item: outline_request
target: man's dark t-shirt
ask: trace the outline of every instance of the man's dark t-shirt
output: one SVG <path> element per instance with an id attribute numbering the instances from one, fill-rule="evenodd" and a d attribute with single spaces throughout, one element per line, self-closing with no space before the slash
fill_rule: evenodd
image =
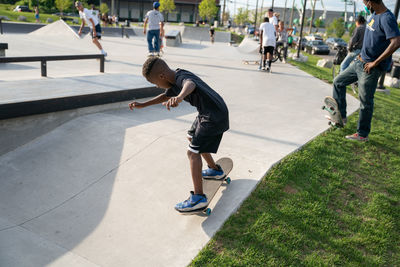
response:
<path id="1" fill-rule="evenodd" d="M 228 109 L 222 97 L 197 76 L 191 72 L 181 69 L 177 69 L 175 77 L 175 85 L 166 90 L 166 96 L 171 97 L 177 96 L 181 92 L 184 80 L 189 80 L 195 83 L 196 87 L 193 92 L 183 99 L 191 104 L 191 105 L 196 107 L 199 113 L 198 117 L 200 124 L 200 132 L 202 135 L 209 136 L 221 134 L 229 129 L 229 120 Z"/>
<path id="2" fill-rule="evenodd" d="M 374 13 L 368 22 L 366 26 L 365 34 L 361 54 L 362 59 L 366 62 L 372 62 L 375 60 L 386 50 L 390 43 L 390 39 L 399 36 L 400 34 L 396 20 L 395 16 L 393 14 L 389 9 L 385 13 L 379 14 Z M 381 62 L 378 67 L 381 71 L 386 71 L 390 68 L 392 57 L 390 56 Z"/>

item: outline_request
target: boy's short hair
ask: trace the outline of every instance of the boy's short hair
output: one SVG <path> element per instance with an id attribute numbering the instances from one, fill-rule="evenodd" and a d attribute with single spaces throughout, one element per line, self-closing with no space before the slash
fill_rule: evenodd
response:
<path id="1" fill-rule="evenodd" d="M 143 65 L 142 70 L 142 75 L 147 78 L 150 74 L 155 64 L 158 60 L 162 60 L 157 57 L 151 57 L 147 59 Z"/>
<path id="2" fill-rule="evenodd" d="M 269 18 L 268 17 L 264 17 L 264 22 L 269 22 Z"/>

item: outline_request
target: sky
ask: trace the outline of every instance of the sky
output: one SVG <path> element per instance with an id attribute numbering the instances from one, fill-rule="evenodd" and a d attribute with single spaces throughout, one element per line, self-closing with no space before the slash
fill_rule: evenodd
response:
<path id="1" fill-rule="evenodd" d="M 255 9 L 257 0 L 232 0 L 226 0 L 227 6 L 233 16 L 234 10 L 234 6 L 235 6 L 234 2 L 236 2 L 236 9 L 240 7 L 245 8 L 248 1 L 249 5 L 249 9 Z M 343 11 L 345 9 L 343 0 L 323 0 L 326 10 Z M 285 1 L 287 1 L 287 7 L 291 7 L 293 0 L 274 0 L 274 7 L 285 7 Z M 393 11 L 395 4 L 396 0 L 383 0 L 386 6 Z M 272 5 L 272 0 L 262 0 L 258 0 L 259 9 L 262 1 L 264 7 L 268 7 Z M 364 6 L 362 0 L 356 0 L 356 7 L 357 11 L 363 10 Z M 322 10 L 321 0 L 318 0 L 316 4 L 316 9 Z M 297 7 L 301 7 L 301 0 L 294 0 Z M 311 8 L 311 0 L 307 0 L 307 8 Z M 351 11 L 353 10 L 353 6 L 347 6 L 348 10 Z M 223 4 L 223 0 L 220 0 L 221 5 Z"/>

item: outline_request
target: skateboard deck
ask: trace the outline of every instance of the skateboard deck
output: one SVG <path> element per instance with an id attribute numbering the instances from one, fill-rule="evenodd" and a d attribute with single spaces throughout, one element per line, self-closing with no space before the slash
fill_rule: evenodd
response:
<path id="1" fill-rule="evenodd" d="M 211 204 L 210 203 L 214 197 L 221 185 L 225 182 L 230 185 L 231 180 L 228 176 L 231 171 L 233 167 L 233 161 L 229 158 L 225 157 L 216 161 L 216 164 L 220 165 L 221 167 L 224 171 L 225 177 L 221 179 L 204 179 L 203 177 L 203 191 L 206 195 L 208 199 L 208 203 Z M 185 214 L 202 213 L 207 215 L 211 215 L 212 210 L 208 206 L 198 210 L 182 212 L 180 213 Z"/>
<path id="2" fill-rule="evenodd" d="M 324 106 L 322 106 L 322 109 L 327 111 L 328 113 L 329 114 L 325 117 L 329 120 L 328 124 L 335 127 L 342 127 L 344 126 L 342 118 L 340 112 L 338 108 L 338 105 L 336 101 L 333 97 L 327 96 L 324 100 Z"/>
<path id="3" fill-rule="evenodd" d="M 243 60 L 243 64 L 249 65 L 252 64 L 256 65 L 260 64 L 260 61 L 258 60 Z"/>

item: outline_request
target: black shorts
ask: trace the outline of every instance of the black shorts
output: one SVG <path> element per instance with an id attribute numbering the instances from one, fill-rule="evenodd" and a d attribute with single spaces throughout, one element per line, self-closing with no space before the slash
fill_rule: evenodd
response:
<path id="1" fill-rule="evenodd" d="M 95 26 L 96 32 L 96 37 L 93 37 L 93 29 L 90 29 L 90 34 L 92 37 L 92 39 L 96 38 L 101 39 L 101 34 L 102 30 L 100 24 L 98 24 Z"/>
<path id="2" fill-rule="evenodd" d="M 199 120 L 197 116 L 196 118 L 192 125 L 190 130 L 188 132 L 188 137 L 191 138 L 191 142 L 189 145 L 188 150 L 195 153 L 217 153 L 223 134 L 209 135 L 205 135 L 201 133 Z"/>
<path id="3" fill-rule="evenodd" d="M 266 55 L 268 53 L 273 54 L 274 51 L 274 47 L 272 46 L 264 46 L 263 49 L 263 55 Z"/>

